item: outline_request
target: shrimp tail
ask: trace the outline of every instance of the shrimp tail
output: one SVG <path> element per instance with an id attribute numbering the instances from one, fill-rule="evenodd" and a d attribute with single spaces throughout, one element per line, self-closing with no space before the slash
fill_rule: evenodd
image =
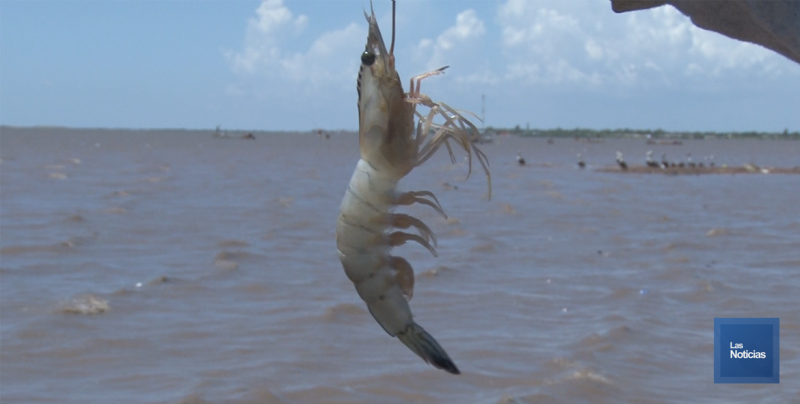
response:
<path id="1" fill-rule="evenodd" d="M 432 336 L 416 323 L 411 323 L 404 331 L 397 334 L 397 338 L 426 362 L 439 369 L 444 370 L 452 374 L 460 374 L 459 370 L 445 351 Z"/>

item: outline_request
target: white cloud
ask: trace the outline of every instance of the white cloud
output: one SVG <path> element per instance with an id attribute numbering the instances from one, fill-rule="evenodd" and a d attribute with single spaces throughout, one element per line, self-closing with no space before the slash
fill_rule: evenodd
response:
<path id="1" fill-rule="evenodd" d="M 326 87 L 353 87 L 358 69 L 358 60 L 356 56 L 343 58 L 342 55 L 359 55 L 364 43 L 364 30 L 355 23 L 351 23 L 343 28 L 321 33 L 306 51 L 297 51 L 284 48 L 292 38 L 301 34 L 308 23 L 308 17 L 304 15 L 295 16 L 284 4 L 282 0 L 264 0 L 256 10 L 256 17 L 249 20 L 243 50 L 226 54 L 233 70 L 243 78 L 257 81 L 256 87 L 263 88 L 292 84 L 294 92 L 305 92 L 312 93 Z M 238 88 L 231 93 L 241 93 L 243 84 L 231 87 Z"/>
<path id="2" fill-rule="evenodd" d="M 669 6 L 623 14 L 613 13 L 607 0 L 504 0 L 498 3 L 477 2 L 464 9 L 462 3 L 439 3 L 424 7 L 431 12 L 419 20 L 398 13 L 398 41 L 395 52 L 403 84 L 413 75 L 450 64 L 447 74 L 425 82 L 424 92 L 437 101 L 444 101 L 455 107 L 476 110 L 480 108 L 480 93 L 496 104 L 495 114 L 486 115 L 491 122 L 537 119 L 543 122 L 584 122 L 588 125 L 605 125 L 611 115 L 595 113 L 606 104 L 597 100 L 646 98 L 650 100 L 671 94 L 734 94 L 743 88 L 763 93 L 800 79 L 798 66 L 766 49 L 699 29 L 675 9 Z M 299 6 L 286 5 L 280 0 L 263 0 L 249 21 L 241 49 L 225 53 L 235 76 L 227 91 L 232 100 L 267 112 L 259 117 L 272 124 L 288 120 L 297 125 L 295 116 L 303 116 L 303 121 L 318 119 L 312 126 L 354 127 L 355 81 L 368 27 L 359 13 L 348 10 L 333 18 L 328 10 L 296 12 Z M 387 35 L 391 17 L 389 6 L 376 10 Z M 328 18 L 322 28 L 320 18 Z"/>
<path id="3" fill-rule="evenodd" d="M 255 20 L 251 20 L 251 26 L 262 33 L 267 34 L 273 33 L 277 31 L 281 28 L 289 24 L 293 25 L 299 31 L 303 29 L 307 23 L 308 18 L 304 15 L 300 15 L 295 20 L 290 10 L 284 6 L 282 0 L 264 0 L 261 5 L 257 8 L 256 13 L 259 17 Z"/>
<path id="4" fill-rule="evenodd" d="M 588 57 L 594 60 L 598 60 L 602 59 L 604 55 L 603 48 L 592 39 L 589 39 L 585 45 L 585 49 Z"/>
<path id="5" fill-rule="evenodd" d="M 280 57 L 279 40 L 290 27 L 297 33 L 301 32 L 307 23 L 308 18 L 303 14 L 295 18 L 290 10 L 284 6 L 282 0 L 263 0 L 256 10 L 256 18 L 249 19 L 245 44 L 245 48 L 242 52 L 236 53 L 229 52 L 228 57 L 235 71 L 253 73 L 260 65 L 269 63 Z"/>
<path id="6" fill-rule="evenodd" d="M 477 14 L 474 9 L 469 9 L 462 12 L 457 15 L 455 25 L 448 28 L 437 37 L 435 41 L 426 38 L 421 40 L 417 48 L 418 55 L 430 55 L 425 63 L 426 69 L 431 70 L 441 67 L 450 62 L 447 62 L 456 56 L 457 52 L 464 54 L 475 50 L 475 48 L 470 46 L 471 42 L 484 35 L 486 31 L 485 26 L 482 20 L 478 18 Z"/>
<path id="7" fill-rule="evenodd" d="M 284 77 L 294 81 L 306 81 L 315 86 L 323 86 L 331 84 L 337 80 L 352 79 L 348 81 L 348 88 L 355 86 L 355 79 L 360 61 L 357 57 L 363 49 L 364 35 L 363 28 L 353 23 L 342 29 L 326 32 L 316 39 L 308 51 L 304 53 L 295 53 L 287 56 L 280 61 Z M 352 55 L 352 57 L 343 57 L 343 55 Z"/>
<path id="8" fill-rule="evenodd" d="M 470 9 L 458 14 L 456 18 L 456 25 L 449 28 L 437 38 L 437 47 L 443 50 L 448 50 L 452 48 L 455 43 L 465 41 L 475 37 L 478 37 L 485 33 L 485 28 L 483 23 L 477 16 L 474 10 Z"/>
<path id="9" fill-rule="evenodd" d="M 507 64 L 504 79 L 534 85 L 588 85 L 594 88 L 613 86 L 673 86 L 692 81 L 695 85 L 709 78 L 726 78 L 732 74 L 779 76 L 787 64 L 782 57 L 756 45 L 738 41 L 695 27 L 688 18 L 670 6 L 622 14 L 610 13 L 608 3 L 588 0 L 563 2 L 544 1 L 508 0 L 498 8 L 497 21 L 502 28 L 502 43 Z"/>
<path id="10" fill-rule="evenodd" d="M 737 70 L 749 70 L 758 75 L 770 76 L 781 73 L 781 67 L 782 57 L 769 50 L 753 44 L 733 40 L 718 34 L 693 27 L 693 32 L 689 53 L 692 59 L 689 63 L 700 67 L 700 72 L 708 76 L 719 77 Z M 704 60 L 705 64 L 697 63 Z M 691 67 L 687 65 L 687 70 Z"/>

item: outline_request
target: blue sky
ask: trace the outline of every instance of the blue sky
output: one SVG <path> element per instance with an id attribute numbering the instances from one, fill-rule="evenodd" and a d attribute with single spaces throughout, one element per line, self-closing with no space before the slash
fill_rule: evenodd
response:
<path id="1" fill-rule="evenodd" d="M 368 29 L 362 13 L 369 1 L 5 1 L 0 2 L 0 121 L 1 125 L 138 128 L 222 128 L 252 130 L 357 129 L 356 76 Z M 511 0 L 457 1 L 401 0 L 398 6 L 395 56 L 402 79 L 448 64 L 447 74 L 423 81 L 423 92 L 454 107 L 480 112 L 482 94 L 486 94 L 486 125 L 499 127 L 564 128 L 662 128 L 668 130 L 761 131 L 800 131 L 800 65 L 763 48 L 699 29 L 672 7 L 624 14 L 613 14 L 608 0 Z M 375 10 L 387 41 L 390 37 L 391 3 L 387 0 L 375 0 Z"/>

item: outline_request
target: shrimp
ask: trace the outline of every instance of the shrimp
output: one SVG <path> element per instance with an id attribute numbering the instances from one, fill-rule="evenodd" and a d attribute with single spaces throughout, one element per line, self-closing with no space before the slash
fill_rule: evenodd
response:
<path id="1" fill-rule="evenodd" d="M 393 27 L 391 48 L 387 51 L 371 4 L 371 15 L 364 12 L 369 25 L 366 47 L 362 55 L 357 85 L 358 96 L 360 157 L 341 204 L 336 231 L 337 250 L 346 275 L 354 284 L 357 292 L 374 318 L 389 335 L 398 339 L 426 362 L 453 374 L 461 373 L 448 355 L 433 337 L 414 321 L 408 302 L 413 295 L 414 273 L 410 263 L 403 258 L 390 255 L 391 248 L 413 241 L 425 247 L 436 257 L 436 237 L 431 229 L 419 219 L 403 213 L 394 213 L 394 207 L 416 204 L 427 205 L 447 218 L 438 200 L 431 191 L 398 192 L 396 188 L 400 180 L 431 157 L 442 145 L 446 147 L 454 164 L 455 158 L 448 140 L 452 140 L 467 152 L 468 176 L 471 172 L 473 152 L 485 171 L 491 199 L 491 179 L 486 156 L 470 140 L 470 133 L 478 133 L 477 128 L 458 111 L 441 102 L 435 103 L 427 96 L 419 92 L 421 80 L 443 73 L 444 67 L 412 78 L 409 93 L 404 93 L 393 55 L 395 5 L 393 0 Z M 413 228 L 419 233 L 415 234 L 392 230 Z M 419 105 L 430 109 L 426 115 L 416 110 Z M 443 123 L 433 122 L 438 115 L 444 119 Z"/>

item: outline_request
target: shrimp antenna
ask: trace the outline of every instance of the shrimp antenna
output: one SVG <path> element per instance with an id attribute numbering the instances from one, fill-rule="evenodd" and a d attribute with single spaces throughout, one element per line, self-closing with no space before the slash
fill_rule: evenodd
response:
<path id="1" fill-rule="evenodd" d="M 396 1 L 392 0 L 392 36 L 390 50 L 390 55 L 393 55 L 393 52 L 395 40 L 395 21 L 396 5 Z"/>

